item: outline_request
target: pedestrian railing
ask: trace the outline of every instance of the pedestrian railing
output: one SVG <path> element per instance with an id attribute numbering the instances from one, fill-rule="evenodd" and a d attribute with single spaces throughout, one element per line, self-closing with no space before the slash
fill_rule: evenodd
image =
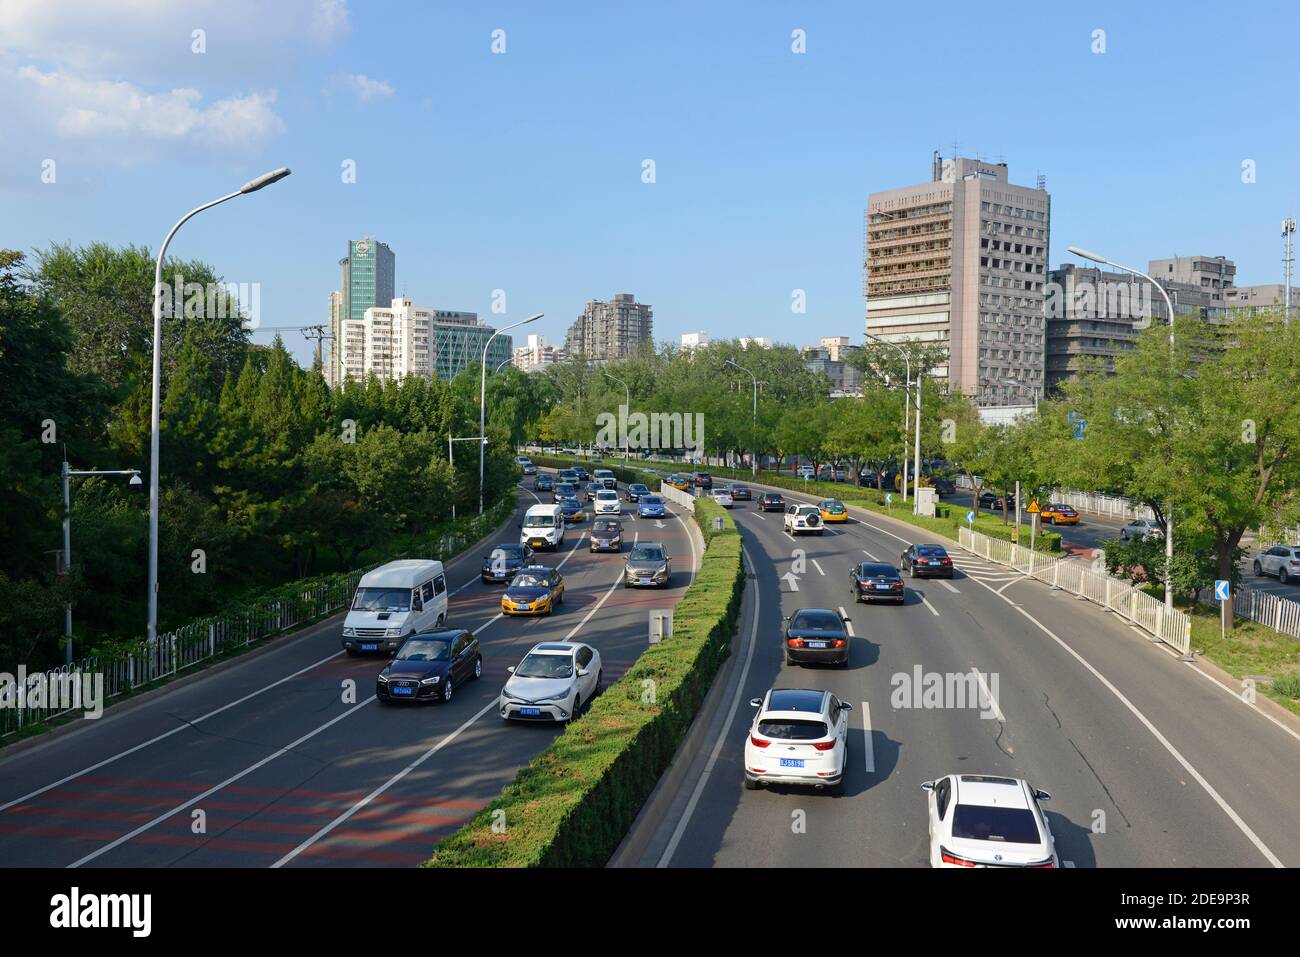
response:
<path id="1" fill-rule="evenodd" d="M 110 655 L 91 656 L 50 670 L 14 676 L 14 683 L 0 683 L 0 737 L 10 736 L 27 726 L 86 708 L 85 681 L 96 682 L 102 702 L 176 674 L 229 651 L 332 615 L 349 605 L 362 575 L 381 564 L 278 588 L 274 595 L 189 623 L 150 642 L 143 641 Z M 459 524 L 457 532 L 438 537 L 429 557 L 446 561 L 494 528 L 505 517 L 499 507 Z"/>
<path id="2" fill-rule="evenodd" d="M 1256 622 L 1295 639 L 1300 640 L 1300 603 L 1273 594 L 1240 586 L 1232 596 L 1234 615 Z M 1217 605 L 1217 601 L 1209 600 L 1209 604 Z"/>
<path id="3" fill-rule="evenodd" d="M 969 551 L 992 562 L 1009 566 L 1027 576 L 1084 598 L 1120 615 L 1141 629 L 1185 654 L 1190 652 L 1190 617 L 1178 609 L 1167 609 L 1164 603 L 1138 588 L 1070 558 L 1053 558 L 1004 540 L 992 538 L 962 526 L 959 530 L 959 543 Z"/>
<path id="4" fill-rule="evenodd" d="M 1124 497 L 1070 490 L 1054 489 L 1051 494 L 1051 501 L 1064 504 L 1083 512 L 1122 519 L 1127 521 L 1140 518 L 1155 518 L 1154 512 L 1147 506 Z M 976 475 L 974 483 L 963 474 L 959 474 L 955 480 L 955 484 L 959 489 L 972 490 L 977 486 L 982 487 L 980 478 Z"/>
<path id="5" fill-rule="evenodd" d="M 670 501 L 683 506 L 694 509 L 695 496 L 689 491 L 683 491 L 661 481 L 660 485 L 659 494 Z"/>

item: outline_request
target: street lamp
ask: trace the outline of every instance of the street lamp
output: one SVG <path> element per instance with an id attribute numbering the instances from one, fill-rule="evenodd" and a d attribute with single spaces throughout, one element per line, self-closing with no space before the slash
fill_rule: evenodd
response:
<path id="1" fill-rule="evenodd" d="M 159 445 L 160 431 L 160 379 L 162 324 L 162 263 L 171 240 L 183 224 L 199 213 L 229 200 L 257 191 L 290 175 L 290 170 L 286 167 L 268 172 L 246 183 L 236 191 L 199 206 L 184 215 L 172 228 L 165 238 L 156 259 L 154 291 L 150 463 L 149 519 L 149 567 L 147 637 L 151 643 L 156 637 L 158 586 Z M 177 297 L 173 291 L 173 308 Z"/>
<path id="2" fill-rule="evenodd" d="M 1140 271 L 1109 260 L 1095 253 L 1070 245 L 1068 251 L 1082 258 L 1112 267 L 1147 280 L 1161 293 L 1167 305 L 1169 322 L 1169 342 L 1171 354 L 1175 346 L 1174 309 L 1168 293 L 1161 284 L 1157 282 L 1149 275 Z M 1168 506 L 1165 511 L 1165 551 L 1166 557 L 1165 584 L 1165 605 L 1167 610 L 1173 611 L 1173 597 L 1171 583 L 1171 574 L 1173 554 L 1173 527 L 1172 506 Z"/>
<path id="3" fill-rule="evenodd" d="M 482 446 L 486 444 L 486 436 L 458 437 L 454 439 L 449 432 L 448 439 L 449 467 L 451 470 L 454 478 L 454 464 L 453 443 L 465 441 L 479 441 Z M 451 516 L 453 520 L 456 518 L 456 511 L 454 497 L 453 497 L 451 507 Z"/>
<path id="4" fill-rule="evenodd" d="M 484 475 L 486 436 L 485 423 L 486 375 L 486 358 L 490 345 L 495 338 L 502 333 L 542 318 L 543 313 L 538 313 L 504 328 L 494 331 L 485 344 L 483 349 L 481 365 L 480 422 L 480 436 L 484 437 L 480 447 L 480 469 L 479 514 L 484 512 Z"/>
<path id="5" fill-rule="evenodd" d="M 625 389 L 626 401 L 626 407 L 630 415 L 630 390 L 626 382 L 622 379 L 607 372 L 602 370 L 604 376 L 613 380 L 623 385 Z M 627 432 L 626 427 L 624 427 L 625 449 L 625 462 L 630 462 L 630 437 Z"/>
<path id="6" fill-rule="evenodd" d="M 758 381 L 752 371 L 738 364 L 730 359 L 725 359 L 724 363 L 732 366 L 745 373 L 750 375 L 753 382 L 753 421 L 756 427 L 757 405 L 757 389 Z M 757 451 L 755 447 L 751 454 L 752 475 L 756 478 L 757 470 Z M 756 436 L 755 438 L 755 445 L 757 445 Z"/>
<path id="7" fill-rule="evenodd" d="M 62 488 L 64 504 L 63 525 L 63 568 L 66 573 L 70 573 L 71 565 L 70 524 L 70 479 L 93 476 L 130 475 L 129 486 L 138 487 L 143 484 L 138 469 L 116 470 L 71 470 L 66 458 L 61 467 Z M 70 665 L 73 660 L 72 615 L 72 606 L 69 600 L 65 605 L 65 634 L 66 638 L 65 661 Z"/>
<path id="8" fill-rule="evenodd" d="M 1030 391 L 1034 399 L 1035 412 L 1038 412 L 1040 397 L 1040 391 L 1039 387 L 1032 383 L 1027 383 L 1019 380 L 1013 377 L 1009 377 L 1003 380 L 1004 382 Z"/>
<path id="9" fill-rule="evenodd" d="M 922 386 L 920 370 L 916 378 L 916 417 L 915 421 L 913 481 L 918 490 L 920 486 L 920 447 Z M 892 347 L 902 355 L 905 361 L 909 388 L 911 383 L 910 358 L 905 350 L 895 343 L 865 332 L 867 338 L 879 343 Z M 904 474 L 906 471 L 907 443 L 905 419 L 904 452 L 903 458 Z M 904 502 L 907 502 L 907 489 L 906 474 L 903 478 L 903 491 Z"/>

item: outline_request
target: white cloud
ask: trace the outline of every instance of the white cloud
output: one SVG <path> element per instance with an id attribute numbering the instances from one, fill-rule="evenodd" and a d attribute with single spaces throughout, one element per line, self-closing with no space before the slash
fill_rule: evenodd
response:
<path id="1" fill-rule="evenodd" d="M 362 74 L 340 74 L 332 78 L 331 89 L 342 89 L 354 96 L 361 102 L 367 102 L 378 97 L 388 98 L 393 96 L 395 91 L 390 82 L 372 79 Z"/>

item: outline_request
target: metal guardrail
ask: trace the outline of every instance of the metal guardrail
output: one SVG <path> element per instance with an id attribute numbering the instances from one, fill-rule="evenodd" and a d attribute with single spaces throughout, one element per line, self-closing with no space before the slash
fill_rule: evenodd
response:
<path id="1" fill-rule="evenodd" d="M 661 480 L 660 485 L 659 494 L 671 501 L 677 504 L 693 509 L 695 504 L 695 496 L 689 492 L 680 490 Z"/>
<path id="2" fill-rule="evenodd" d="M 969 551 L 997 564 L 1007 565 L 1028 576 L 1094 602 L 1121 615 L 1140 628 L 1186 655 L 1190 652 L 1191 630 L 1190 617 L 1182 611 L 1166 609 L 1164 603 L 1138 588 L 1069 558 L 1052 558 L 1004 540 L 995 539 L 962 526 L 959 530 L 959 543 Z"/>
<path id="3" fill-rule="evenodd" d="M 49 692 L 97 678 L 102 681 L 102 702 L 176 674 L 237 647 L 247 645 L 335 613 L 348 605 L 362 575 L 381 564 L 302 583 L 299 590 L 266 599 L 208 618 L 197 620 L 161 636 L 151 645 L 143 642 L 118 654 L 88 657 L 54 669 L 28 674 L 23 682 L 0 685 L 0 738 L 12 735 L 29 725 L 83 709 L 84 697 L 71 707 L 66 699 L 52 700 Z M 501 519 L 494 508 L 466 523 L 462 531 L 439 537 L 430 558 L 446 561 L 496 526 Z M 31 706 L 32 700 L 40 700 L 43 704 Z"/>

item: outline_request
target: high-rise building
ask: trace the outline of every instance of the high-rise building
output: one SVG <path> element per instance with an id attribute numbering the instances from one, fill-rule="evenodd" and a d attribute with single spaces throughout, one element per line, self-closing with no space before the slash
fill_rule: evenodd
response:
<path id="1" fill-rule="evenodd" d="M 561 349 L 548 345 L 545 336 L 529 334 L 526 344 L 513 350 L 512 364 L 521 371 L 528 372 L 539 371 L 547 366 L 564 360 L 564 353 Z"/>
<path id="2" fill-rule="evenodd" d="M 681 350 L 685 351 L 692 350 L 708 345 L 710 341 L 709 333 L 703 331 L 681 334 Z"/>
<path id="3" fill-rule="evenodd" d="M 479 323 L 476 313 L 429 309 L 415 306 L 410 298 L 394 298 L 388 307 L 369 307 L 360 319 L 348 319 L 343 322 L 343 345 L 341 364 L 344 377 L 362 380 L 372 373 L 382 380 L 396 380 L 412 375 L 449 380 L 465 368 L 481 362 L 484 346 L 491 340 L 487 355 L 487 366 L 491 371 L 511 358 L 512 342 L 510 335 L 493 337 L 495 328 Z"/>
<path id="4" fill-rule="evenodd" d="M 862 349 L 861 345 L 852 344 L 849 337 L 822 337 L 819 346 L 805 346 L 801 351 L 805 366 L 809 371 L 825 373 L 830 382 L 830 389 L 833 394 L 856 394 L 861 392 L 862 374 L 860 370 L 846 361 L 853 352 Z"/>
<path id="5" fill-rule="evenodd" d="M 340 260 L 342 271 L 342 292 L 346 319 L 359 320 L 370 307 L 386 307 L 395 298 L 395 256 L 387 244 L 369 238 L 349 241 L 347 256 Z"/>
<path id="6" fill-rule="evenodd" d="M 1024 389 L 1016 383 L 1042 387 L 1046 330 L 1043 309 L 1050 230 L 1050 197 L 1041 183 L 1034 188 L 1010 184 L 1007 165 L 966 158 L 943 160 L 935 153 L 930 182 L 870 194 L 865 215 L 864 270 L 868 333 L 890 341 L 917 340 L 936 343 L 945 349 L 948 361 L 932 374 L 983 404 L 998 405 L 1021 401 Z"/>
<path id="7" fill-rule="evenodd" d="M 589 300 L 582 315 L 571 326 L 566 336 L 565 351 L 571 357 L 582 356 L 591 361 L 607 361 L 621 359 L 633 355 L 646 346 L 653 346 L 652 309 L 649 304 L 637 303 L 633 294 L 619 293 L 609 301 Z"/>
<path id="8" fill-rule="evenodd" d="M 329 301 L 329 360 L 326 364 L 323 373 L 328 384 L 332 387 L 336 387 L 342 382 L 342 338 L 344 313 L 343 308 L 343 295 L 341 289 L 330 292 Z"/>

